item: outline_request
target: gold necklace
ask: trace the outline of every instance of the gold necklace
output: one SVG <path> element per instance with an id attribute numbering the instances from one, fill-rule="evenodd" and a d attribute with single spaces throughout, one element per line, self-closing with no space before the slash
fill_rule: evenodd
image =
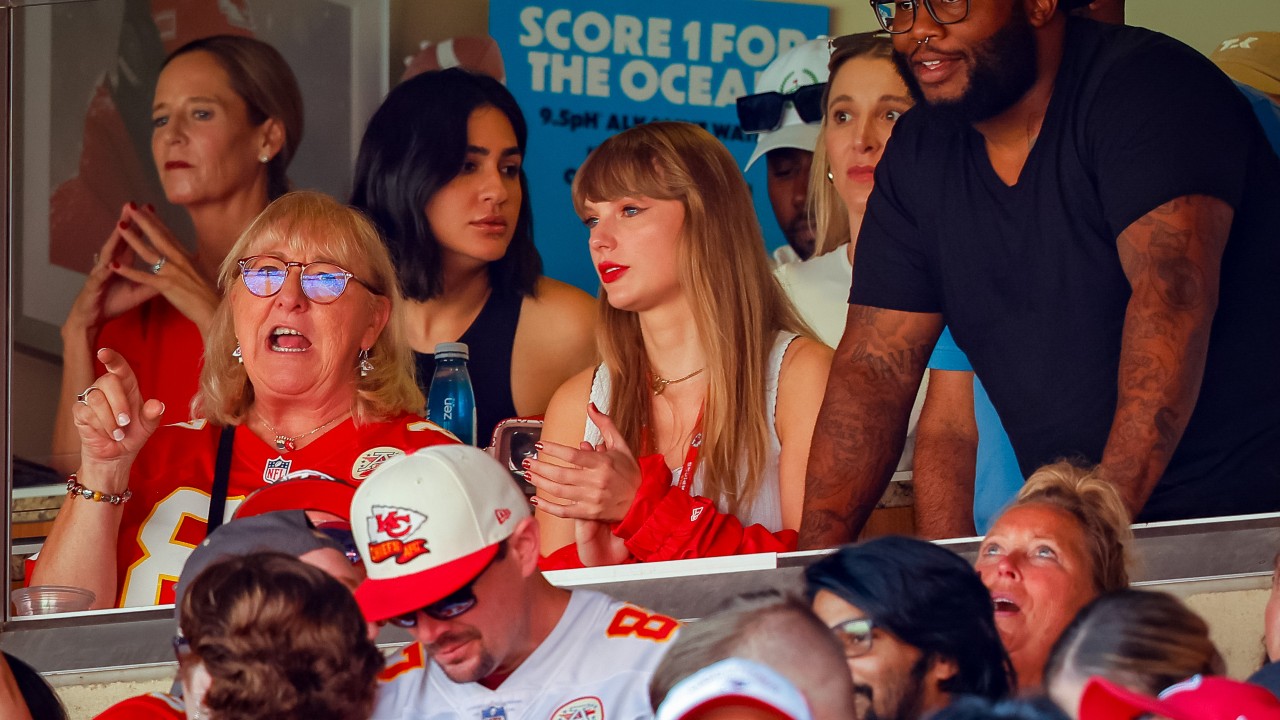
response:
<path id="1" fill-rule="evenodd" d="M 674 379 L 666 379 L 655 373 L 651 373 L 651 389 L 654 396 L 661 395 L 669 385 L 681 383 L 698 375 L 704 371 L 704 367 L 682 377 Z"/>
<path id="2" fill-rule="evenodd" d="M 258 419 L 274 436 L 274 446 L 278 452 L 293 452 L 297 447 L 297 442 L 311 436 L 346 417 L 350 413 L 344 413 L 303 434 L 291 437 L 278 433 L 270 423 L 259 414 Z"/>

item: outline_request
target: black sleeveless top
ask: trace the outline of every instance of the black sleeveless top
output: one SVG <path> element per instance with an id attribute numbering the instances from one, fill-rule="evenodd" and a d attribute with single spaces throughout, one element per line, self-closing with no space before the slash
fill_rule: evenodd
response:
<path id="1" fill-rule="evenodd" d="M 468 369 L 475 395 L 477 419 L 477 443 L 482 447 L 488 446 L 494 428 L 499 421 L 517 416 L 511 386 L 511 364 L 514 340 L 523 299 L 518 293 L 500 291 L 495 288 L 471 325 L 457 341 L 469 345 Z M 434 354 L 415 353 L 418 384 L 425 396 L 428 392 L 435 368 Z"/>

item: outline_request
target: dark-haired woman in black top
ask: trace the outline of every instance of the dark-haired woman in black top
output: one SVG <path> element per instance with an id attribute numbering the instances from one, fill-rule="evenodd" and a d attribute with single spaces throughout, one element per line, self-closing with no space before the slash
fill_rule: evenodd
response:
<path id="1" fill-rule="evenodd" d="M 408 337 L 418 355 L 418 382 L 426 391 L 434 368 L 433 349 L 438 342 L 463 341 L 470 346 L 469 368 L 476 394 L 478 442 L 485 444 L 495 424 L 506 417 L 542 414 L 556 388 L 569 377 L 595 362 L 594 329 L 595 303 L 587 293 L 541 275 L 542 262 L 532 240 L 532 217 L 522 165 L 528 135 L 524 118 L 509 91 L 494 79 L 457 69 L 420 74 L 396 87 L 371 119 L 358 155 L 352 204 L 370 215 L 385 237 L 398 273 L 405 302 Z"/>

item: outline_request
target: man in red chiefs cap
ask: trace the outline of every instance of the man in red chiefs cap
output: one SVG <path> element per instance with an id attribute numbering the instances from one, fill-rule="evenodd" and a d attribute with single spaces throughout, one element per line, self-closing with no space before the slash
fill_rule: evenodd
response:
<path id="1" fill-rule="evenodd" d="M 387 621 L 407 629 L 416 641 L 388 662 L 373 719 L 398 718 L 429 712 L 431 717 L 476 720 L 642 718 L 651 716 L 647 688 L 651 673 L 677 629 L 678 622 L 590 591 L 567 591 L 554 587 L 538 572 L 539 534 L 523 493 L 502 465 L 477 448 L 458 445 L 431 448 L 387 462 L 356 490 L 350 514 L 357 547 L 365 562 L 368 578 L 355 593 L 368 621 Z"/>

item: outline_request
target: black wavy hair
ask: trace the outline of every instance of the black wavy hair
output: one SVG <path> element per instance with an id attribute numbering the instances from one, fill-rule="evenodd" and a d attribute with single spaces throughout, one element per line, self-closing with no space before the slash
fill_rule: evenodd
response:
<path id="1" fill-rule="evenodd" d="M 423 73 L 404 82 L 392 90 L 368 123 L 358 155 L 350 204 L 370 216 L 382 234 L 398 273 L 401 292 L 408 300 L 425 301 L 438 296 L 443 290 L 439 244 L 424 213 L 430 198 L 460 173 L 466 157 L 468 121 L 474 110 L 491 107 L 501 111 L 512 125 L 521 154 L 526 153 L 527 124 L 512 94 L 496 79 L 457 68 Z M 490 282 L 495 292 L 513 292 L 521 296 L 533 295 L 543 264 L 533 241 L 533 221 L 526 176 L 522 168 L 518 178 L 523 196 L 511 243 L 503 258 L 489 265 Z"/>
<path id="2" fill-rule="evenodd" d="M 811 600 L 821 590 L 826 590 L 863 611 L 873 622 L 924 653 L 954 660 L 959 672 L 940 684 L 940 689 L 952 694 L 972 694 L 995 700 L 1007 696 L 1016 685 L 1015 672 L 995 626 L 993 606 L 988 591 L 973 568 L 963 558 L 935 544 L 908 537 L 888 536 L 841 548 L 806 569 L 807 591 Z"/>

